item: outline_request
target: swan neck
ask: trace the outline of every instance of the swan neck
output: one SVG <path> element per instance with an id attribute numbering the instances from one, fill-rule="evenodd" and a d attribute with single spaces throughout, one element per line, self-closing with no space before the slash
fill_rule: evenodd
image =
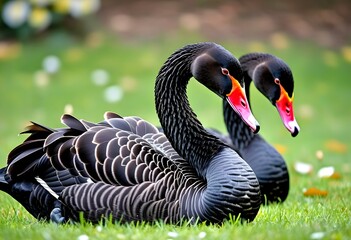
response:
<path id="1" fill-rule="evenodd" d="M 191 45 L 179 50 L 170 56 L 161 69 L 156 79 L 155 92 L 155 99 L 156 109 L 160 122 L 165 134 L 168 138 L 175 150 L 192 165 L 199 175 L 205 178 L 206 169 L 210 160 L 224 145 L 215 137 L 207 133 L 207 132 L 197 118 L 190 106 L 187 96 L 186 90 L 189 80 L 192 76 L 191 69 L 191 65 L 195 58 L 208 48 L 211 47 L 210 43 L 199 45 Z"/>
<path id="2" fill-rule="evenodd" d="M 247 163 L 240 158 L 238 154 L 205 130 L 190 107 L 186 92 L 186 88 L 189 80 L 192 76 L 191 65 L 195 58 L 211 46 L 206 44 L 185 47 L 172 54 L 161 69 L 156 79 L 155 92 L 155 99 L 156 109 L 162 127 L 171 144 L 181 157 L 183 157 L 196 172 L 198 176 L 188 178 L 188 186 L 179 200 L 180 215 L 195 221 L 194 217 L 211 222 L 221 222 L 231 214 L 235 216 L 240 213 L 242 218 L 251 220 L 256 216 L 260 203 L 259 185 L 255 175 Z"/>

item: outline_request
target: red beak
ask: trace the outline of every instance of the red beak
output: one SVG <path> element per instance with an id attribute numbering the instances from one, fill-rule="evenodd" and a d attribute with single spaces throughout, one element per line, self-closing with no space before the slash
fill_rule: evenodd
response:
<path id="1" fill-rule="evenodd" d="M 259 124 L 255 118 L 252 113 L 244 90 L 236 79 L 230 75 L 229 76 L 232 81 L 232 88 L 231 92 L 227 95 L 227 100 L 230 104 L 233 109 L 251 129 L 254 133 L 258 132 L 260 128 Z"/>
<path id="2" fill-rule="evenodd" d="M 293 137 L 297 136 L 300 130 L 300 128 L 294 116 L 293 105 L 293 96 L 290 98 L 284 88 L 279 84 L 281 91 L 280 97 L 276 102 L 276 106 L 285 127 L 286 127 Z"/>

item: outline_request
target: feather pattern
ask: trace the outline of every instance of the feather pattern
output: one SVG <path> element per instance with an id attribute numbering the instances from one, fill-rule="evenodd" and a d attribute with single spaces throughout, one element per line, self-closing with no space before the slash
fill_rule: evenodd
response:
<path id="1" fill-rule="evenodd" d="M 196 220 L 217 223 L 229 218 L 230 214 L 246 220 L 254 220 L 260 206 L 260 196 L 259 185 L 255 175 L 247 163 L 240 158 L 236 152 L 229 148 L 215 137 L 207 133 L 191 109 L 186 96 L 186 86 L 192 75 L 192 64 L 197 56 L 206 53 L 214 60 L 217 71 L 211 75 L 220 73 L 221 66 L 228 67 L 232 72 L 241 74 L 241 69 L 237 60 L 225 48 L 213 43 L 201 43 L 187 46 L 173 53 L 161 69 L 156 79 L 155 92 L 156 109 L 165 133 L 159 132 L 155 126 L 138 117 L 125 117 L 109 112 L 104 115 L 104 121 L 95 123 L 79 120 L 70 115 L 63 115 L 61 120 L 65 127 L 58 129 L 49 129 L 33 122 L 26 132 L 31 134 L 26 141 L 9 154 L 8 169 L 2 174 L 16 182 L 33 181 L 51 200 L 39 203 L 48 207 L 56 206 L 50 214 L 51 220 L 72 219 L 78 221 L 80 212 L 90 222 L 97 222 L 104 218 L 110 218 L 124 222 L 162 220 L 169 223 L 180 223 L 183 219 L 195 222 Z M 209 84 L 218 88 L 213 90 L 220 95 L 224 93 L 221 83 L 212 85 L 213 77 L 201 79 L 204 85 Z M 34 181 L 35 177 L 40 177 L 58 196 L 58 200 L 50 195 L 40 183 Z M 224 75 L 218 75 L 222 80 Z"/>

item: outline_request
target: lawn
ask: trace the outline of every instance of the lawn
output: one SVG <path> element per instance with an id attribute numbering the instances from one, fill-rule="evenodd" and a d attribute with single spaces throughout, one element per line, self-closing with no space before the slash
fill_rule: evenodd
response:
<path id="1" fill-rule="evenodd" d="M 262 207 L 254 222 L 247 224 L 241 224 L 234 220 L 226 222 L 220 226 L 208 226 L 201 224 L 193 226 L 173 226 L 160 223 L 155 225 L 141 224 L 122 225 L 109 223 L 105 225 L 91 225 L 86 223 L 58 226 L 54 224 L 39 222 L 28 214 L 23 208 L 4 193 L 0 192 L 0 239 L 196 239 L 351 239 L 351 167 L 350 142 L 351 130 L 350 125 L 351 113 L 349 105 L 351 54 L 350 47 L 334 49 L 324 49 L 312 43 L 295 41 L 285 36 L 281 36 L 287 45 L 282 46 L 269 42 L 259 42 L 237 43 L 233 41 L 220 42 L 238 57 L 242 54 L 256 50 L 266 51 L 277 55 L 286 61 L 293 71 L 295 82 L 295 113 L 301 128 L 301 133 L 293 139 L 284 128 L 275 109 L 269 103 L 256 89 L 252 88 L 252 109 L 261 126 L 261 134 L 281 151 L 288 164 L 290 174 L 291 188 L 288 199 L 282 204 Z M 60 31 L 43 39 L 32 42 L 11 44 L 1 53 L 0 57 L 0 164 L 5 166 L 7 153 L 23 140 L 24 136 L 17 135 L 31 120 L 52 127 L 61 127 L 60 116 L 65 111 L 72 111 L 76 117 L 93 121 L 101 121 L 104 111 L 114 111 L 124 116 L 137 115 L 157 125 L 158 121 L 154 108 L 153 91 L 154 80 L 161 65 L 172 52 L 187 43 L 203 41 L 200 36 L 188 36 L 184 38 L 160 38 L 155 41 L 129 43 L 123 42 L 103 32 L 93 32 L 83 39 L 78 40 Z M 193 80 L 188 91 L 190 102 L 199 118 L 206 127 L 215 127 L 224 132 L 223 118 L 221 111 L 221 100 Z M 57 56 L 60 61 L 60 68 L 58 72 L 49 75 L 44 73 L 42 63 L 46 56 Z M 124 92 L 119 101 L 106 100 L 106 89 L 112 86 L 116 86 Z M 318 178 L 318 169 L 332 165 L 337 173 L 331 178 Z M 304 190 L 313 187 L 326 191 L 327 195 L 323 197 L 304 197 Z M 296 162 L 309 163 L 314 169 L 308 174 L 302 174 L 295 171 L 294 166 Z M 100 74 L 100 85 L 93 82 L 92 77 L 97 70 Z M 316 156 L 317 151 L 324 156 Z"/>

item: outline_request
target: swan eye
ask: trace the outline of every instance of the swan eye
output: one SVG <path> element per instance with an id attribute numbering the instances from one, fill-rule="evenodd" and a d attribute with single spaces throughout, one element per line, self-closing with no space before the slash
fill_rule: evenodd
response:
<path id="1" fill-rule="evenodd" d="M 277 78 L 275 78 L 274 81 L 277 85 L 280 85 L 280 80 Z"/>
<path id="2" fill-rule="evenodd" d="M 222 74 L 225 75 L 229 75 L 229 73 L 228 69 L 224 68 L 222 68 Z"/>

